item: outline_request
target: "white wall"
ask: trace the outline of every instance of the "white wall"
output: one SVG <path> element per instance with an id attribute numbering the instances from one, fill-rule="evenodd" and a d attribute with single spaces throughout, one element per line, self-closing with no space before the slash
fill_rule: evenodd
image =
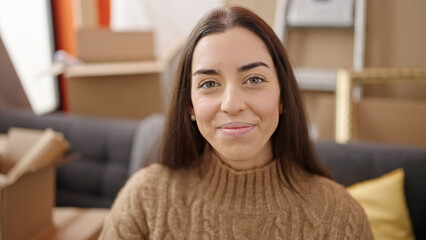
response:
<path id="1" fill-rule="evenodd" d="M 52 61 L 52 55 L 54 50 L 52 30 L 50 0 L 0 0 L 0 34 L 13 64 L 34 112 L 38 114 L 46 113 L 56 109 L 59 104 L 58 90 L 56 79 L 49 75 L 44 73 L 50 68 Z"/>
<path id="2" fill-rule="evenodd" d="M 153 30 L 155 35 L 155 46 L 154 52 L 158 58 L 177 40 L 182 40 L 187 38 L 187 36 L 198 21 L 205 13 L 213 8 L 224 5 L 223 0 L 209 0 L 207 1 L 193 0 L 111 0 L 111 21 L 110 25 L 111 29 L 116 31 L 135 30 Z"/>

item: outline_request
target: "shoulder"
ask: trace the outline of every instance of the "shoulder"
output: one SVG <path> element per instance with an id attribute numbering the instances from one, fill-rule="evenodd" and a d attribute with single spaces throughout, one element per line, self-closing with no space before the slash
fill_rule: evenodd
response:
<path id="1" fill-rule="evenodd" d="M 332 228 L 338 228 L 340 232 L 344 233 L 344 237 L 351 236 L 357 239 L 371 239 L 371 232 L 367 217 L 361 205 L 346 191 L 345 187 L 330 179 L 319 176 L 311 176 L 308 181 L 309 183 L 307 189 L 310 192 L 305 196 L 308 196 L 307 202 L 313 208 L 309 208 L 318 215 L 327 220 Z"/>
<path id="2" fill-rule="evenodd" d="M 127 185 L 131 185 L 137 187 L 159 186 L 158 185 L 159 181 L 163 180 L 163 181 L 170 177 L 172 170 L 168 167 L 161 164 L 155 163 L 141 169 L 140 170 L 133 174 L 126 184 Z"/>
<path id="3" fill-rule="evenodd" d="M 363 209 L 359 203 L 348 193 L 344 186 L 330 179 L 324 177 L 318 176 L 312 176 L 309 182 L 310 182 L 308 189 L 309 189 L 310 194 L 307 194 L 318 203 L 327 204 L 325 205 L 331 204 L 338 210 L 343 210 L 348 211 L 356 215 L 363 216 L 365 215 Z"/>
<path id="4" fill-rule="evenodd" d="M 158 195 L 163 187 L 162 180 L 160 179 L 166 179 L 170 171 L 167 167 L 158 164 L 154 164 L 140 170 L 131 176 L 119 193 L 115 200 L 110 212 L 106 218 L 104 223 L 104 227 L 100 239 L 138 239 L 142 236 L 147 236 L 149 231 L 149 225 L 147 221 L 147 209 L 151 209 L 155 208 L 154 202 L 155 204 Z"/>
<path id="5" fill-rule="evenodd" d="M 120 190 L 114 202 L 113 207 L 124 205 L 129 205 L 133 207 L 141 205 L 141 200 L 148 198 L 153 198 L 163 189 L 167 187 L 166 184 L 168 178 L 169 178 L 171 170 L 165 166 L 158 164 L 153 164 L 141 169 L 136 172 L 128 179 L 124 185 Z"/>

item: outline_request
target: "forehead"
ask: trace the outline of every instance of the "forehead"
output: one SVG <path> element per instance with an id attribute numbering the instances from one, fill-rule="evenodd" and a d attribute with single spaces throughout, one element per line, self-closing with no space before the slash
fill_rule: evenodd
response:
<path id="1" fill-rule="evenodd" d="M 241 66 L 251 62 L 262 61 L 272 67 L 273 67 L 273 62 L 265 43 L 256 34 L 242 27 L 234 27 L 224 32 L 211 34 L 204 37 L 198 42 L 194 50 L 192 64 L 192 71 L 196 71 L 196 69 L 201 67 L 203 68 L 210 67 L 217 68 L 230 67 L 236 65 Z"/>

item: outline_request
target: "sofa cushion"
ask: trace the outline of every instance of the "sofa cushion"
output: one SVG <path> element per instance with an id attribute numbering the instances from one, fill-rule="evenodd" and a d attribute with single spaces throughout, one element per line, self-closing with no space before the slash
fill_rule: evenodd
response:
<path id="1" fill-rule="evenodd" d="M 137 171 L 146 164 L 150 157 L 154 159 L 158 156 L 159 145 L 157 144 L 162 132 L 164 126 L 165 118 L 163 114 L 152 114 L 139 122 L 135 135 L 134 134 L 133 146 L 130 158 L 129 169 L 129 177 Z"/>
<path id="2" fill-rule="evenodd" d="M 406 203 L 404 189 L 404 170 L 400 168 L 377 178 L 358 183 L 347 187 L 348 192 L 359 202 L 364 209 L 366 213 L 375 239 L 414 240 L 412 226 Z"/>

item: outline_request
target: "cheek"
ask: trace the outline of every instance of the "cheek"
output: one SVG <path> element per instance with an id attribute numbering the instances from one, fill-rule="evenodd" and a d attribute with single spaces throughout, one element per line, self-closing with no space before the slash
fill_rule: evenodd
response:
<path id="1" fill-rule="evenodd" d="M 196 120 L 199 127 L 207 124 L 214 118 L 215 114 L 215 100 L 204 96 L 193 96 L 192 99 L 193 109 L 197 120 Z"/>
<path id="2" fill-rule="evenodd" d="M 280 114 L 280 103 L 279 92 L 272 92 L 274 93 L 266 94 L 265 96 L 258 98 L 254 101 L 252 103 L 252 107 L 253 105 L 256 110 L 256 111 L 260 117 L 264 120 L 268 120 L 268 118 L 271 118 Z"/>

